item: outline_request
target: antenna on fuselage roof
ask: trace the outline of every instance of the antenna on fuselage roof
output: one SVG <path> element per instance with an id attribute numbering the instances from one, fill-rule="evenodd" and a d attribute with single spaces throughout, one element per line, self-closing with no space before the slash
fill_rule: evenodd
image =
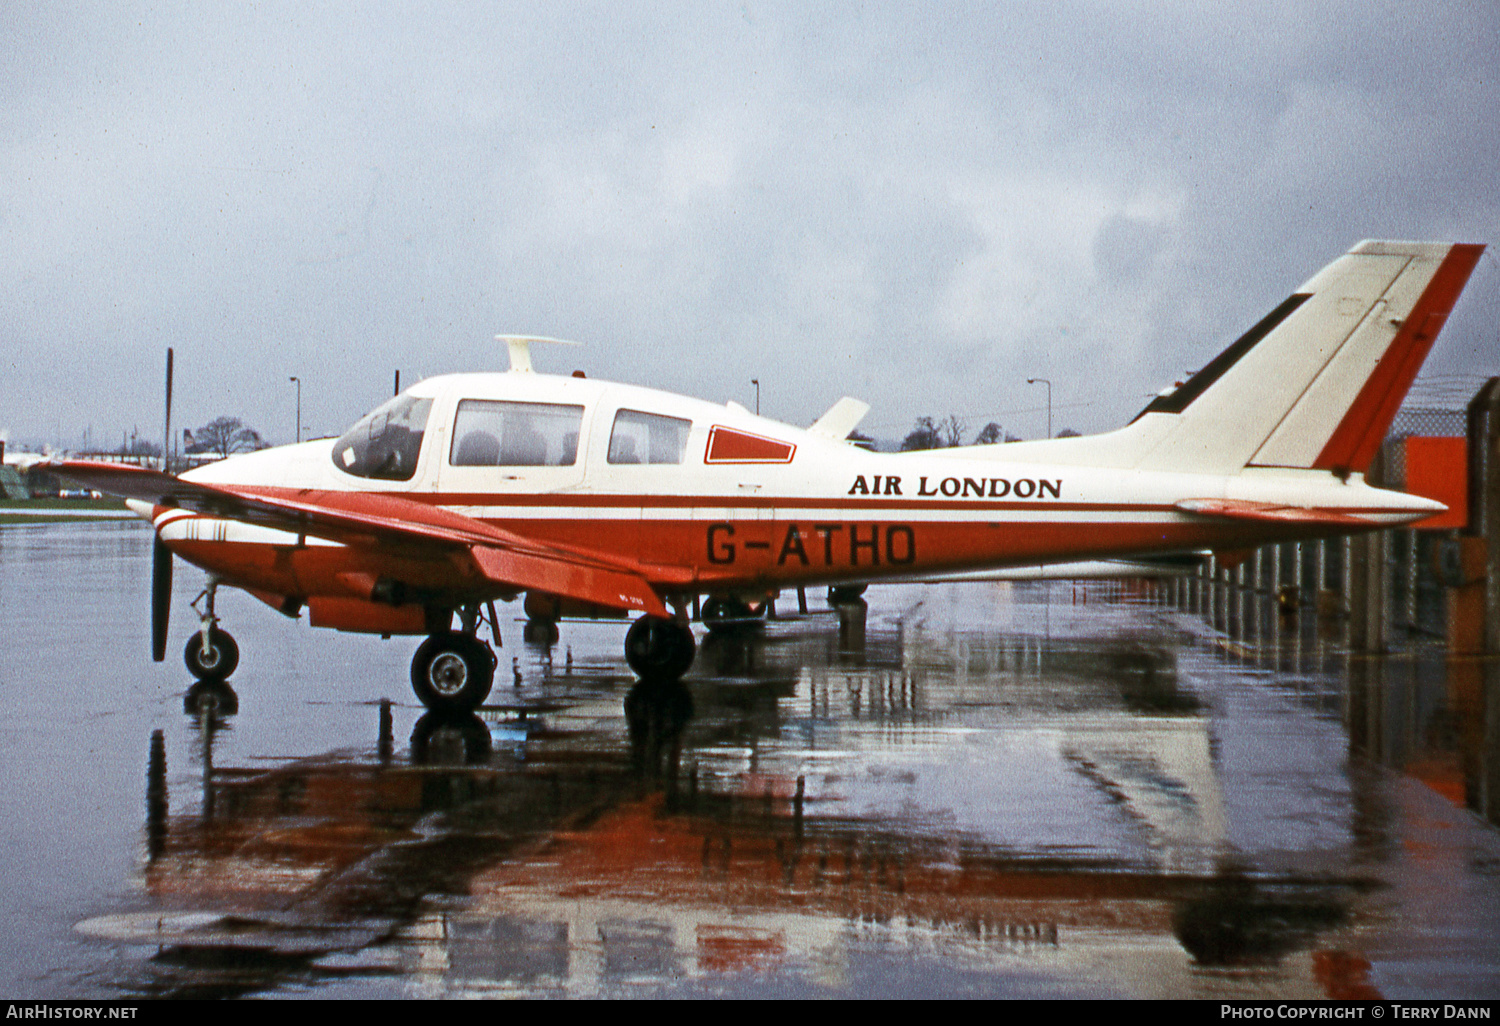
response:
<path id="1" fill-rule="evenodd" d="M 530 344 L 535 342 L 568 345 L 580 345 L 577 342 L 549 337 L 502 334 L 495 336 L 496 340 L 503 341 L 508 345 L 510 360 L 510 371 L 529 373 L 533 371 L 530 354 Z"/>

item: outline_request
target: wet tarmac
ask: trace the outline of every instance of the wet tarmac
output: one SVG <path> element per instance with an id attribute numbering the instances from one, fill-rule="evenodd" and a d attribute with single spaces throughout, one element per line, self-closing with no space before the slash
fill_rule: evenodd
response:
<path id="1" fill-rule="evenodd" d="M 456 724 L 424 717 L 406 682 L 415 639 L 382 640 L 310 629 L 237 594 L 221 594 L 219 611 L 244 653 L 230 693 L 194 692 L 177 658 L 202 576 L 178 564 L 170 661 L 151 664 L 147 637 L 150 534 L 142 525 L 95 523 L 0 528 L 0 832 L 1 993 L 10 998 L 176 996 L 380 997 L 957 996 L 1204 998 L 1495 998 L 1500 993 L 1500 673 L 1493 661 L 1448 659 L 1429 641 L 1386 659 L 1351 659 L 1327 625 L 1278 619 L 1267 598 L 1238 600 L 1228 632 L 1145 594 L 1104 583 L 875 588 L 841 619 L 821 601 L 742 636 L 708 638 L 682 685 L 640 685 L 623 665 L 621 623 L 566 623 L 551 649 L 523 643 L 520 622 L 506 621 L 492 708 Z"/>

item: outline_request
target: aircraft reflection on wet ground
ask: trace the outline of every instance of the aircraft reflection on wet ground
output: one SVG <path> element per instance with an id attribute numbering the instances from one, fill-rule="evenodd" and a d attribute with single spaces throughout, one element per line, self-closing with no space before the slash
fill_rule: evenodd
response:
<path id="1" fill-rule="evenodd" d="M 915 589 L 852 638 L 822 616 L 772 623 L 763 633 L 711 638 L 686 684 L 632 683 L 608 660 L 556 666 L 556 653 L 530 649 L 517 686 L 485 715 L 450 721 L 423 715 L 401 746 L 386 704 L 372 752 L 335 752 L 261 769 L 213 767 L 213 732 L 226 713 L 201 707 L 202 791 L 172 814 L 161 735 L 153 739 L 145 887 L 152 909 L 83 923 L 83 931 L 154 948 L 119 985 L 153 994 L 268 992 L 289 988 L 421 996 L 661 994 L 963 994 L 1362 997 L 1428 985 L 1447 995 L 1496 992 L 1496 837 L 1476 824 L 1412 859 L 1413 831 L 1441 832 L 1440 801 L 1355 759 L 1340 724 L 1345 707 L 1358 724 L 1353 750 L 1389 745 L 1388 715 L 1369 712 L 1397 693 L 1364 671 L 1345 706 L 1338 678 L 1288 644 L 1253 651 L 1135 602 L 1058 607 L 1040 590 L 976 585 L 957 597 Z M 1456 871 L 1475 903 L 1433 927 L 1426 949 L 1409 914 L 1452 887 Z M 1458 942 L 1437 969 L 1425 964 L 1437 945 Z"/>
<path id="2" fill-rule="evenodd" d="M 89 639 L 35 627 L 83 617 L 122 637 L 139 618 L 150 533 L 94 526 L 9 530 L 0 540 L 0 632 L 29 639 L 34 658 L 0 664 L 8 744 L 0 749 L 0 902 L 11 928 L 0 977 L 14 996 L 259 995 L 366 996 L 783 996 L 1500 997 L 1500 835 L 1495 831 L 1500 704 L 1494 661 L 1450 660 L 1430 647 L 1383 659 L 1354 659 L 1312 619 L 1285 621 L 1241 598 L 1217 606 L 1237 613 L 1212 625 L 1145 592 L 1105 584 L 872 589 L 868 607 L 775 620 L 758 633 L 707 639 L 681 687 L 637 683 L 618 657 L 618 625 L 567 624 L 553 649 L 507 642 L 509 672 L 480 716 L 447 722 L 382 697 L 405 695 L 387 645 L 270 623 L 256 649 L 283 655 L 240 668 L 232 690 L 184 689 L 139 653 L 88 648 Z"/>

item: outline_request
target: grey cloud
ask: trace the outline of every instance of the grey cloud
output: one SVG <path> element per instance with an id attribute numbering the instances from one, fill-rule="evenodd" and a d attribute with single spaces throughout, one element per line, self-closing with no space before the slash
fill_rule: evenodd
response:
<path id="1" fill-rule="evenodd" d="M 22 437 L 156 420 L 162 350 L 177 346 L 185 420 L 230 413 L 289 437 L 292 373 L 304 377 L 306 418 L 318 431 L 338 429 L 387 392 L 391 375 L 504 366 L 490 336 L 509 329 L 579 337 L 589 372 L 742 401 L 758 376 L 771 413 L 806 422 L 844 391 L 859 391 L 897 429 L 917 415 L 1035 406 L 1025 376 L 1051 376 L 1080 429 L 1107 429 L 1359 237 L 1390 235 L 1491 241 L 1497 222 L 1497 11 L 1488 3 L 1446 5 L 1416 20 L 1398 3 L 1274 3 L 1224 12 L 1191 3 L 819 6 L 776 4 L 404 6 L 117 7 L 19 8 L 0 66 L 0 286 L 9 374 L 0 383 L 0 423 Z M 1495 290 L 1482 269 L 1433 359 L 1494 370 Z"/>

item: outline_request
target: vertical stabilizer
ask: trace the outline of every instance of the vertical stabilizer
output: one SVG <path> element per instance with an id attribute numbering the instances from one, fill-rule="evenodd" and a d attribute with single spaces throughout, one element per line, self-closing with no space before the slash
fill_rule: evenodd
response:
<path id="1" fill-rule="evenodd" d="M 1242 337 L 1183 384 L 1153 400 L 1137 421 L 1158 421 L 1141 436 L 1152 440 L 1138 465 L 1144 469 L 1175 469 L 1232 474 L 1247 466 L 1322 469 L 1342 475 L 1365 471 L 1483 251 L 1482 245 L 1366 241 L 1318 273 Z"/>

